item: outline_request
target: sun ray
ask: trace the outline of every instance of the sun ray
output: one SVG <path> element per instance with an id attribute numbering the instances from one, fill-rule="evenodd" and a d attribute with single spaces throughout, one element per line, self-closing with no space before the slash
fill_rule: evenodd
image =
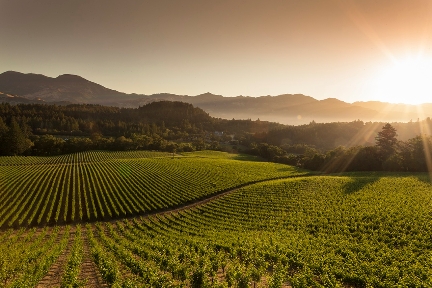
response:
<path id="1" fill-rule="evenodd" d="M 363 34 L 370 39 L 371 42 L 385 55 L 394 62 L 396 59 L 391 51 L 387 47 L 376 32 L 374 28 L 369 23 L 369 22 L 364 15 L 356 5 L 355 1 L 347 0 L 341 0 L 337 2 L 344 11 L 345 13 Z"/>
<path id="2" fill-rule="evenodd" d="M 348 141 L 346 147 L 352 147 L 357 146 L 367 140 L 374 134 L 376 134 L 376 132 L 383 123 L 375 122 L 368 126 L 366 124 L 357 134 Z M 330 162 L 326 163 L 322 169 L 325 172 L 335 171 L 345 172 L 357 155 L 357 153 L 353 153 L 347 160 L 344 156 L 342 160 L 337 158 L 333 159 Z"/>
<path id="3" fill-rule="evenodd" d="M 432 158 L 431 160 L 432 151 L 430 151 L 429 139 L 428 135 L 431 135 L 431 131 L 427 121 L 420 121 L 419 124 L 420 125 L 421 137 L 423 144 L 424 150 L 424 154 L 429 175 L 429 178 L 432 183 Z M 418 110 L 418 113 L 421 117 L 422 119 L 426 119 L 425 114 L 422 108 L 423 107 L 419 105 L 417 106 Z"/>

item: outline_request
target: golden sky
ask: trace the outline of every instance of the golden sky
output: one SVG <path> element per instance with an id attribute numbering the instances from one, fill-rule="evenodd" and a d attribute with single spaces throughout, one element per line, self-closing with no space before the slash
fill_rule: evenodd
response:
<path id="1" fill-rule="evenodd" d="M 195 1 L 157 0 L 153 1 L 135 0 L 112 1 L 108 0 L 13 0 L 0 0 L 0 72 L 11 70 L 27 73 L 35 73 L 55 77 L 61 74 L 76 74 L 107 87 L 124 92 L 148 94 L 164 92 L 193 95 L 209 92 L 226 96 L 248 95 L 254 96 L 302 93 L 320 99 L 334 97 L 348 102 L 374 100 L 411 103 L 432 102 L 432 88 L 426 75 L 432 75 L 432 1 L 366 0 L 353 1 L 347 0 L 245 1 L 231 0 Z"/>

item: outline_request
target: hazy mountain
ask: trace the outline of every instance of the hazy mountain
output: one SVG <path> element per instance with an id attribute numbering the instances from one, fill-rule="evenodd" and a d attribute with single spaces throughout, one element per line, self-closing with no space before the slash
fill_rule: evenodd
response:
<path id="1" fill-rule="evenodd" d="M 25 74 L 12 71 L 8 71 L 0 74 L 0 91 L 4 93 L 24 97 L 31 100 L 39 99 L 48 102 L 61 101 L 65 101 L 73 103 L 95 103 L 121 97 L 127 97 L 127 94 L 106 88 L 100 85 L 87 80 L 79 76 L 66 74 L 53 78 L 37 74 Z"/>
<path id="2" fill-rule="evenodd" d="M 397 104 L 392 104 L 376 101 L 348 103 L 334 98 L 319 100 L 300 94 L 286 94 L 275 96 L 250 97 L 246 96 L 228 97 L 206 93 L 195 96 L 179 95 L 164 93 L 150 95 L 134 94 L 128 94 L 113 90 L 75 75 L 66 74 L 53 78 L 37 74 L 27 74 L 11 71 L 0 74 L 0 101 L 12 103 L 54 103 L 58 104 L 77 103 L 85 103 L 107 105 L 123 107 L 138 107 L 150 102 L 163 100 L 187 102 L 201 108 L 212 116 L 230 119 L 258 119 L 272 121 L 288 124 L 303 124 L 313 121 L 320 122 L 351 121 L 359 119 L 365 121 L 394 121 L 407 122 L 411 120 L 423 119 L 432 114 L 432 104 L 424 104 L 420 106 Z"/>
<path id="3" fill-rule="evenodd" d="M 401 121 L 398 119 L 403 119 L 406 121 L 417 121 L 417 119 L 423 119 L 432 116 L 432 103 L 426 103 L 419 105 L 397 104 L 383 102 L 377 101 L 370 101 L 366 102 L 354 102 L 353 105 L 377 111 L 379 111 L 379 118 L 388 118 L 395 121 Z"/>

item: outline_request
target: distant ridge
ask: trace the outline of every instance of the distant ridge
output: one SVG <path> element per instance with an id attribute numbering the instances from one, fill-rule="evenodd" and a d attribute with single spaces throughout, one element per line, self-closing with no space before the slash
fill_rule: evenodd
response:
<path id="1" fill-rule="evenodd" d="M 306 124 L 312 121 L 321 122 L 351 121 L 359 119 L 365 121 L 394 121 L 407 122 L 411 120 L 423 119 L 432 115 L 432 104 L 424 104 L 420 106 L 397 104 L 392 104 L 376 101 L 347 103 L 335 98 L 320 100 L 301 94 L 285 94 L 273 96 L 250 97 L 246 96 L 226 97 L 207 92 L 196 96 L 181 95 L 162 93 L 150 95 L 136 94 L 128 94 L 107 88 L 77 75 L 64 74 L 54 78 L 39 74 L 28 73 L 28 74 L 12 71 L 8 71 L 0 74 L 0 101 L 16 104 L 21 103 L 54 103 L 58 104 L 79 103 L 97 104 L 124 107 L 140 107 L 150 102 L 163 100 L 172 101 L 180 101 L 192 104 L 203 109 L 212 116 L 229 119 L 258 119 L 296 125 L 301 124 Z"/>

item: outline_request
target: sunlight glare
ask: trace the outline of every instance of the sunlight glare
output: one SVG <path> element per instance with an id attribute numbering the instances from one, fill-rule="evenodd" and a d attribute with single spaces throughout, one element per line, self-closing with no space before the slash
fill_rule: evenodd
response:
<path id="1" fill-rule="evenodd" d="M 386 102 L 395 103 L 418 104 L 432 102 L 432 58 L 407 58 L 407 59 L 393 63 L 392 65 L 382 70 L 375 79 L 375 89 L 374 93 L 375 98 Z"/>

